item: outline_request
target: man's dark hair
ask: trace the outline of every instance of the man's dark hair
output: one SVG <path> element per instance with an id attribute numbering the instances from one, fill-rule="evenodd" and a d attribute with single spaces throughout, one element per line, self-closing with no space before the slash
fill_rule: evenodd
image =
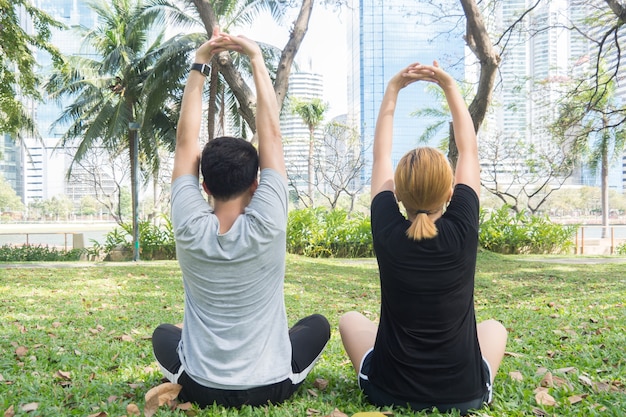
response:
<path id="1" fill-rule="evenodd" d="M 203 180 L 213 197 L 219 200 L 226 200 L 238 196 L 249 188 L 257 177 L 259 166 L 259 159 L 257 150 L 251 143 L 241 138 L 229 137 L 224 136 L 213 139 L 206 144 L 203 150 L 201 160 L 201 172 L 203 176 Z"/>

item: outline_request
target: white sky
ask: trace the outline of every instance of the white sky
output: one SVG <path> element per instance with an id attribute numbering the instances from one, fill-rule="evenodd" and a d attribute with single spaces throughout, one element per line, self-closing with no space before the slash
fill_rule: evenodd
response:
<path id="1" fill-rule="evenodd" d="M 322 74 L 324 86 L 324 100 L 330 105 L 326 116 L 328 120 L 347 112 L 347 71 L 346 22 L 347 16 L 344 9 L 342 13 L 334 12 L 319 4 L 315 4 L 307 32 L 300 48 L 296 56 L 296 61 L 302 71 Z M 243 34 L 256 40 L 271 44 L 281 49 L 285 46 L 288 36 L 288 28 L 282 28 L 275 25 L 271 18 L 260 18 L 252 27 L 233 34 Z M 294 19 L 285 19 L 290 24 Z"/>

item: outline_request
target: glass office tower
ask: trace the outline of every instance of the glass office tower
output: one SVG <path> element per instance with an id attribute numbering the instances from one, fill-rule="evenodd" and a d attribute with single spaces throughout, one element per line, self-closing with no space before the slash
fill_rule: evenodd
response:
<path id="1" fill-rule="evenodd" d="M 354 0 L 351 5 L 351 13 L 348 30 L 349 67 L 348 106 L 349 122 L 359 127 L 366 159 L 371 160 L 371 145 L 379 106 L 389 79 L 404 67 L 414 62 L 432 63 L 435 59 L 458 80 L 463 80 L 465 69 L 464 21 L 459 2 L 446 0 L 435 6 L 429 3 L 410 0 Z M 419 83 L 408 87 L 400 93 L 396 108 L 392 157 L 395 164 L 405 152 L 421 144 L 418 140 L 423 131 L 437 120 L 410 116 L 416 110 L 426 108 L 441 108 L 441 99 L 427 90 L 428 83 Z M 445 128 L 429 145 L 437 147 L 448 132 Z M 363 173 L 363 181 L 369 183 L 371 161 Z"/>
<path id="2" fill-rule="evenodd" d="M 0 169 L 25 204 L 38 200 L 46 199 L 65 193 L 65 175 L 69 157 L 66 151 L 54 149 L 67 126 L 58 126 L 52 130 L 51 124 L 58 118 L 65 103 L 58 103 L 51 100 L 44 100 L 41 104 L 24 100 L 37 127 L 39 137 L 24 135 L 19 144 L 12 138 L 5 137 L 2 146 L 2 161 L 0 161 Z M 92 28 L 97 21 L 95 13 L 89 8 L 85 0 L 35 0 L 34 5 L 68 27 L 81 24 Z M 83 53 L 81 40 L 73 31 L 53 29 L 51 41 L 62 53 L 67 55 Z M 36 58 L 39 72 L 43 83 L 51 67 L 50 55 L 42 51 L 36 51 Z M 31 20 L 22 12 L 20 23 L 26 32 L 34 33 Z"/>

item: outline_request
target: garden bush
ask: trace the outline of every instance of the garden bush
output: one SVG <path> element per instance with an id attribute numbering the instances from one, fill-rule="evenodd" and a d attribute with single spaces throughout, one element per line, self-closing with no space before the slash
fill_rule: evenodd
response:
<path id="1" fill-rule="evenodd" d="M 149 220 L 144 220 L 139 222 L 139 235 L 140 259 L 147 260 L 167 259 L 171 260 L 176 259 L 176 250 L 174 234 L 172 224 L 170 219 L 164 216 L 162 224 L 156 225 Z M 111 255 L 114 251 L 118 251 L 128 254 L 127 259 L 130 259 L 133 249 L 133 229 L 132 224 L 124 223 L 107 234 L 104 243 L 100 243 L 92 240 L 93 247 L 89 252 L 91 256 L 95 258 L 102 257 L 107 260 L 111 260 Z"/>
<path id="2" fill-rule="evenodd" d="M 374 255 L 373 250 L 369 218 L 359 213 L 352 213 L 339 209 L 331 210 L 319 207 L 294 210 L 289 212 L 287 231 L 287 249 L 289 253 L 305 255 L 311 257 L 330 257 L 349 258 L 370 257 Z"/>
<path id="3" fill-rule="evenodd" d="M 546 217 L 528 214 L 525 210 L 516 214 L 509 206 L 504 206 L 499 209 L 489 213 L 481 209 L 479 233 L 479 242 L 482 247 L 493 252 L 505 254 L 547 254 L 568 253 L 573 247 L 573 237 L 576 233 L 577 225 L 561 225 L 553 223 Z"/>
<path id="4" fill-rule="evenodd" d="M 79 260 L 84 251 L 83 249 L 73 249 L 69 250 L 57 249 L 56 247 L 45 245 L 31 245 L 27 244 L 22 246 L 4 245 L 0 248 L 0 262 L 12 262 L 35 261 L 55 262 L 60 261 L 75 261 Z"/>

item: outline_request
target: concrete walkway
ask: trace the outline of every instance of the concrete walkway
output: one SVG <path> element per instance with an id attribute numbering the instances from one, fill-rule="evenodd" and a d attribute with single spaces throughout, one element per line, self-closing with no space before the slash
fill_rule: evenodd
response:
<path id="1" fill-rule="evenodd" d="M 535 258 L 532 259 L 528 258 L 520 257 L 520 260 L 532 262 L 556 263 L 569 264 L 601 264 L 622 263 L 626 264 L 626 257 L 619 257 L 615 256 L 607 257 L 603 257 L 580 255 L 575 256 L 563 257 L 557 257 Z"/>

